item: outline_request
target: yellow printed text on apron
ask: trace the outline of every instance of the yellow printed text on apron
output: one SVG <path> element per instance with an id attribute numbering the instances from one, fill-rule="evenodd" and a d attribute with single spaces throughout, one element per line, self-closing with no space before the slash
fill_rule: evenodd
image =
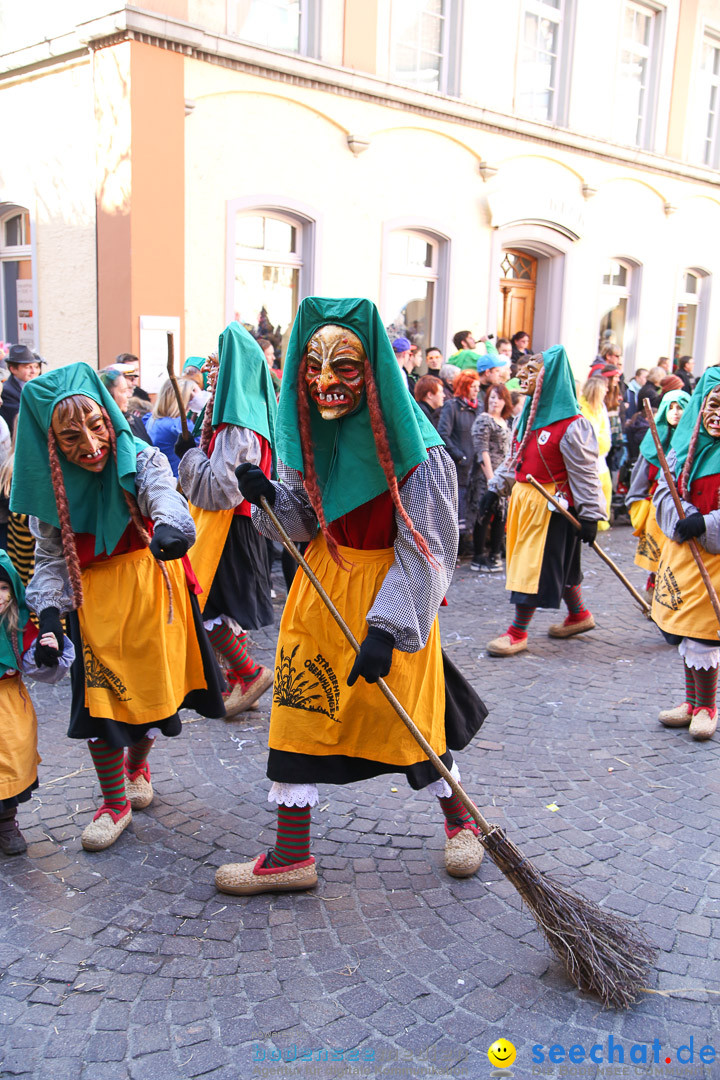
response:
<path id="1" fill-rule="evenodd" d="M 82 640 L 86 690 L 85 703 L 91 715 L 131 724 L 154 723 L 174 714 L 190 690 L 207 688 L 185 574 L 180 559 L 166 562 L 173 594 L 174 620 L 168 625 L 168 595 L 161 571 L 149 550 L 143 549 L 90 565 L 82 571 L 84 602 L 78 613 Z"/>
<path id="2" fill-rule="evenodd" d="M 634 531 L 634 535 L 638 537 L 638 544 L 634 559 L 636 565 L 650 572 L 656 572 L 660 558 L 662 548 L 666 538 L 656 521 L 656 511 L 651 499 L 642 499 L 633 503 L 630 508 L 630 516 Z"/>
<path id="3" fill-rule="evenodd" d="M 346 685 L 356 655 L 305 574 L 297 572 L 283 612 L 278 641 L 269 741 L 270 748 L 304 754 L 359 757 L 403 767 L 425 760 L 425 755 L 376 686 L 360 677 L 352 688 Z M 370 551 L 339 547 L 340 555 L 351 565 L 349 571 L 338 566 L 332 559 L 322 536 L 312 542 L 305 557 L 360 643 L 367 634 L 366 617 L 394 560 L 393 548 Z M 445 690 L 438 622 L 436 618 L 425 648 L 415 654 L 395 650 L 387 684 L 438 754 L 445 752 Z"/>
<path id="4" fill-rule="evenodd" d="M 191 565 L 202 590 L 198 600 L 201 612 L 204 610 L 230 528 L 234 510 L 230 509 L 215 511 L 205 510 L 189 504 L 190 511 L 196 527 L 196 540 L 190 552 Z"/>
<path id="5" fill-rule="evenodd" d="M 32 785 L 37 777 L 37 766 L 40 760 L 37 750 L 37 718 L 30 697 L 19 676 L 0 680 L 0 799 L 7 799 L 19 794 Z"/>
<path id="6" fill-rule="evenodd" d="M 533 594 L 538 592 L 542 565 L 551 512 L 546 498 L 528 483 L 516 482 L 512 490 L 507 517 L 507 566 L 506 589 L 522 593 Z M 544 490 L 555 495 L 556 485 L 551 483 L 543 485 Z"/>
<path id="7" fill-rule="evenodd" d="M 717 641 L 720 628 L 707 592 L 688 543 L 680 544 L 665 538 L 658 567 L 652 607 L 652 618 L 661 629 L 672 634 Z M 699 550 L 708 573 L 716 586 L 720 581 L 720 555 L 708 554 L 699 542 Z"/>

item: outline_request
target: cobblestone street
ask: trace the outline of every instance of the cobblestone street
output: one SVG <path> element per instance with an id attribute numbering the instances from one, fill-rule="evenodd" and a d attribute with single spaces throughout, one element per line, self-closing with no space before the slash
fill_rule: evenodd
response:
<path id="1" fill-rule="evenodd" d="M 487 658 L 484 643 L 507 628 L 511 613 L 502 576 L 458 570 L 441 618 L 444 646 L 487 703 L 491 712 L 473 745 L 457 757 L 465 786 L 491 821 L 503 823 L 524 854 L 580 892 L 612 910 L 637 918 L 661 950 L 648 993 L 627 1013 L 608 1012 L 572 988 L 516 894 L 488 857 L 475 878 L 456 882 L 443 871 L 443 818 L 435 802 L 391 775 L 348 788 L 323 788 L 311 829 L 321 882 L 313 893 L 234 898 L 216 893 L 212 875 L 222 862 L 250 858 L 272 843 L 275 822 L 264 777 L 270 693 L 257 711 L 229 724 L 188 715 L 182 738 L 160 742 L 151 757 L 156 798 L 107 853 L 84 853 L 78 837 L 97 803 L 97 787 L 86 747 L 65 738 L 70 686 L 31 687 L 40 722 L 41 787 L 19 816 L 30 850 L 0 864 L 0 1076 L 41 1080 L 259 1080 L 263 1077 L 508 1077 L 512 1078 L 718 1077 L 720 1065 L 703 1064 L 698 1051 L 713 1041 L 720 1053 L 720 921 L 720 742 L 701 743 L 657 725 L 657 711 L 683 699 L 682 664 L 600 560 L 585 552 L 585 598 L 598 623 L 595 631 L 565 643 L 546 636 L 556 613 L 539 611 L 530 627 L 530 651 L 507 659 Z M 635 539 L 621 526 L 599 540 L 642 591 L 645 575 L 631 564 Z M 502 1036 L 518 1049 L 515 1065 L 499 1071 L 487 1059 L 488 1046 Z M 660 1045 L 659 1064 L 632 1062 L 632 1045 Z M 599 1045 L 603 1058 L 571 1065 L 569 1047 Z M 262 662 L 272 661 L 276 630 L 255 635 Z M 531 1046 L 542 1043 L 543 1064 L 533 1063 Z M 615 1046 L 613 1064 L 606 1064 L 610 1038 Z"/>

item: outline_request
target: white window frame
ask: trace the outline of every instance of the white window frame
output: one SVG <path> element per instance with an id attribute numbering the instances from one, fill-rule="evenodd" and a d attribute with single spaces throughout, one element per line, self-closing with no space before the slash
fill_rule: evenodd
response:
<path id="1" fill-rule="evenodd" d="M 701 63 L 698 79 L 698 97 L 696 103 L 696 112 L 697 122 L 695 144 L 692 149 L 692 157 L 713 169 L 720 167 L 720 71 L 716 74 L 710 74 L 706 82 L 704 69 Z M 706 48 L 714 50 L 717 54 L 720 62 L 720 32 L 715 34 L 706 29 L 702 37 L 701 44 L 703 59 Z M 715 106 L 713 119 L 709 107 L 707 89 L 715 89 Z"/>
<path id="2" fill-rule="evenodd" d="M 677 325 L 678 309 L 680 304 L 693 304 L 696 308 L 695 331 L 692 351 L 686 355 L 693 355 L 696 361 L 695 374 L 696 379 L 705 368 L 705 357 L 707 338 L 709 303 L 712 277 L 707 270 L 694 266 L 683 268 L 678 277 L 677 293 L 674 308 L 674 317 L 672 329 L 672 343 L 670 355 L 674 355 L 675 339 L 675 330 Z M 691 273 L 697 280 L 697 291 L 694 295 L 685 291 L 685 276 Z"/>
<path id="3" fill-rule="evenodd" d="M 0 263 L 31 260 L 33 291 L 33 311 L 37 313 L 37 294 L 36 267 L 34 247 L 34 223 L 27 208 L 19 205 L 5 204 L 5 210 L 0 203 Z M 29 225 L 28 235 L 24 237 L 26 242 L 21 245 L 5 245 L 5 224 L 14 217 L 28 215 Z M 8 340 L 5 316 L 4 271 L 0 270 L 0 340 L 8 344 L 14 344 Z M 37 349 L 37 340 L 38 330 L 37 315 L 34 314 L 34 325 L 35 349 Z"/>
<path id="4" fill-rule="evenodd" d="M 281 50 L 276 48 L 271 44 L 262 44 L 243 37 L 237 32 L 237 11 L 239 0 L 226 0 L 226 31 L 229 36 L 235 37 L 257 47 L 280 52 L 290 51 L 292 55 L 301 55 L 320 59 L 321 51 L 321 34 L 322 0 L 300 0 L 298 44 L 297 50 Z"/>
<path id="5" fill-rule="evenodd" d="M 381 295 L 381 316 L 384 322 L 388 301 L 388 285 L 391 277 L 400 271 L 391 271 L 389 263 L 390 241 L 391 235 L 397 233 L 405 233 L 419 238 L 433 246 L 435 250 L 432 268 L 414 268 L 401 276 L 415 276 L 419 279 L 432 281 L 434 285 L 431 328 L 433 341 L 423 342 L 423 348 L 436 344 L 444 350 L 443 343 L 447 340 L 448 302 L 451 294 L 450 269 L 450 259 L 451 241 L 449 236 L 443 232 L 432 222 L 421 222 L 416 219 L 396 219 L 385 223 L 383 227 L 383 255 Z"/>
<path id="6" fill-rule="evenodd" d="M 618 65 L 616 95 L 616 109 L 623 108 L 623 103 L 618 101 L 620 64 L 623 52 L 626 48 L 640 57 L 646 49 L 647 55 L 647 81 L 643 91 L 644 95 L 634 141 L 628 145 L 651 150 L 654 146 L 657 119 L 660 63 L 662 52 L 664 25 L 664 8 L 647 0 L 624 0 L 621 11 L 620 36 L 618 54 Z M 630 9 L 650 18 L 650 44 L 645 47 L 624 37 L 625 14 Z"/>
<path id="7" fill-rule="evenodd" d="M 298 303 L 307 296 L 314 294 L 317 269 L 316 253 L 320 250 L 319 240 L 321 224 L 318 216 L 314 209 L 302 203 L 282 197 L 277 199 L 257 197 L 230 199 L 227 204 L 226 259 L 226 322 L 232 321 L 235 317 L 236 214 L 275 217 L 299 230 L 298 252 L 292 253 L 278 253 L 277 258 L 266 249 L 245 249 L 243 256 L 247 260 L 286 266 L 299 270 L 298 281 Z"/>
<path id="8" fill-rule="evenodd" d="M 527 115 L 523 110 L 521 98 L 521 88 L 522 54 L 524 47 L 524 31 L 526 14 L 533 15 L 539 19 L 547 18 L 556 23 L 558 28 L 556 63 L 556 84 L 552 89 L 552 93 L 549 112 L 545 118 L 535 118 L 557 126 L 567 126 L 572 63 L 572 43 L 574 39 L 574 29 L 576 4 L 575 0 L 560 0 L 560 6 L 556 8 L 543 0 L 524 0 L 518 27 L 517 62 L 515 84 L 515 112 L 519 115 Z"/>
<path id="9" fill-rule="evenodd" d="M 437 90 L 426 91 L 414 83 L 401 79 L 394 69 L 394 51 L 396 43 L 395 24 L 396 12 L 393 8 L 393 0 L 390 0 L 391 6 L 388 31 L 387 72 L 388 80 L 417 89 L 422 92 L 438 93 L 444 96 L 460 97 L 460 78 L 463 0 L 443 0 L 442 27 L 440 46 L 440 64 Z"/>
<path id="10" fill-rule="evenodd" d="M 622 286 L 607 285 L 603 284 L 604 268 L 600 278 L 600 290 L 598 294 L 597 318 L 596 323 L 598 332 L 602 310 L 605 306 L 602 298 L 612 294 L 617 301 L 624 298 L 627 300 L 626 309 L 626 317 L 623 341 L 620 346 L 622 352 L 623 368 L 626 374 L 635 371 L 635 361 L 638 319 L 642 276 L 642 264 L 631 258 L 623 255 L 609 255 L 603 264 L 605 268 L 617 263 L 626 269 L 628 277 L 626 285 Z M 596 333 L 596 343 L 600 334 Z"/>

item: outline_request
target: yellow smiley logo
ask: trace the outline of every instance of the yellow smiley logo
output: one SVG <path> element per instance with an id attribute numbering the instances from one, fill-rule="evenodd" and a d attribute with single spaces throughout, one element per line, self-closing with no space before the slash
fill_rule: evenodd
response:
<path id="1" fill-rule="evenodd" d="M 516 1056 L 516 1050 L 513 1044 L 505 1039 L 498 1039 L 488 1048 L 488 1057 L 491 1064 L 498 1068 L 506 1068 L 514 1063 Z"/>

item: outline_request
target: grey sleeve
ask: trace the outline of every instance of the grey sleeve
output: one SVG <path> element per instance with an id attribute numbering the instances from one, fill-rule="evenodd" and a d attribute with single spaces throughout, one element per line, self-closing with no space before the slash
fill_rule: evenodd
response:
<path id="1" fill-rule="evenodd" d="M 511 453 L 502 461 L 494 471 L 493 477 L 488 483 L 488 489 L 494 492 L 500 496 L 509 496 L 515 483 L 515 458 Z"/>
<path id="2" fill-rule="evenodd" d="M 580 518 L 597 521 L 604 520 L 606 516 L 605 500 L 600 483 L 598 468 L 598 447 L 596 434 L 591 424 L 585 417 L 580 416 L 570 424 L 560 442 L 559 447 L 566 466 L 569 484 L 575 507 Z"/>
<path id="3" fill-rule="evenodd" d="M 632 471 L 629 489 L 625 498 L 625 505 L 629 507 L 635 502 L 645 499 L 648 495 L 650 485 L 649 474 L 649 463 L 641 454 L 638 458 Z"/>
<path id="4" fill-rule="evenodd" d="M 143 516 L 152 520 L 154 524 L 167 524 L 179 530 L 185 537 L 190 545 L 194 544 L 196 537 L 195 525 L 189 511 L 186 499 L 177 490 L 176 482 L 169 463 L 165 455 L 155 447 L 149 447 L 139 453 L 137 459 L 136 488 L 138 505 Z"/>
<path id="5" fill-rule="evenodd" d="M 367 617 L 368 624 L 385 630 L 393 635 L 398 649 L 405 652 L 417 652 L 425 646 L 434 620 L 451 581 L 456 562 L 459 538 L 456 469 L 448 453 L 441 446 L 428 450 L 428 458 L 410 476 L 400 490 L 401 501 L 417 530 L 425 539 L 437 565 L 433 566 L 418 550 L 408 528 L 396 512 L 397 537 L 394 546 L 395 559 L 386 576 Z"/>
<path id="6" fill-rule="evenodd" d="M 29 520 L 29 528 L 36 541 L 35 550 L 35 566 L 33 576 L 26 589 L 26 600 L 31 610 L 38 614 L 48 607 L 56 607 L 63 615 L 74 609 L 73 596 L 63 552 L 60 530 L 31 516 Z"/>
<path id="7" fill-rule="evenodd" d="M 653 499 L 658 524 L 665 535 L 672 540 L 679 517 L 662 469 L 658 475 L 658 484 Z M 706 532 L 697 539 L 703 548 L 711 554 L 720 554 L 720 509 L 704 516 Z M 667 456 L 668 465 L 672 476 L 676 476 L 677 457 L 674 450 L 670 450 Z M 681 503 L 686 516 L 698 512 L 697 508 L 691 503 L 681 497 Z"/>
<path id="8" fill-rule="evenodd" d="M 261 458 L 261 446 L 257 434 L 250 429 L 230 425 L 218 432 L 210 458 L 198 447 L 187 452 L 180 461 L 178 474 L 181 485 L 189 501 L 199 508 L 213 511 L 231 509 L 239 506 L 243 499 L 238 487 L 235 468 L 244 461 L 258 466 Z"/>
<path id="9" fill-rule="evenodd" d="M 65 635 L 63 650 L 57 665 L 53 667 L 37 666 L 34 659 L 35 643 L 22 655 L 22 673 L 36 680 L 51 685 L 59 682 L 69 670 L 75 658 L 75 650 L 71 640 Z"/>
<path id="10" fill-rule="evenodd" d="M 276 498 L 272 509 L 292 540 L 297 542 L 310 541 L 316 536 L 319 526 L 317 518 L 311 504 L 300 473 L 278 462 L 278 470 L 279 482 L 274 482 Z M 251 511 L 253 523 L 261 534 L 274 540 L 280 541 L 280 536 L 262 508 L 253 505 Z"/>

